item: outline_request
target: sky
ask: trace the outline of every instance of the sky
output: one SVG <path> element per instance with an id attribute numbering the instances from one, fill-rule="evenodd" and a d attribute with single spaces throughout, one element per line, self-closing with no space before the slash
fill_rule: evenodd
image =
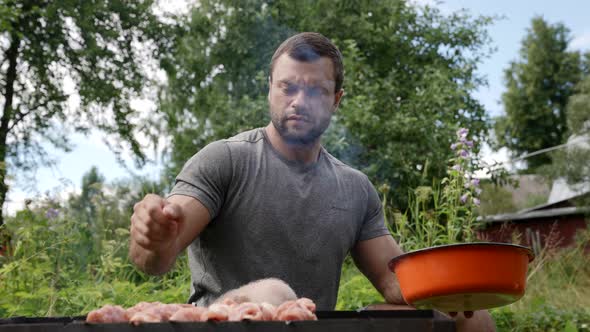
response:
<path id="1" fill-rule="evenodd" d="M 414 2 L 439 7 L 443 12 L 448 13 L 464 8 L 474 15 L 498 15 L 504 17 L 491 25 L 488 30 L 496 51 L 479 66 L 479 73 L 487 77 L 489 83 L 487 87 L 481 87 L 474 95 L 484 105 L 489 115 L 494 116 L 503 114 L 503 109 L 499 101 L 504 90 L 503 73 L 510 61 L 517 60 L 521 41 L 524 37 L 533 17 L 542 16 L 551 24 L 560 22 L 570 29 L 573 38 L 569 48 L 573 50 L 590 51 L 590 0 L 497 0 L 493 1 L 475 0 L 449 0 L 441 2 L 433 0 L 414 0 Z M 92 166 L 96 166 L 101 174 L 105 176 L 107 182 L 128 177 L 132 174 L 158 179 L 162 164 L 157 161 L 140 169 L 133 168 L 129 155 L 124 156 L 130 168 L 124 168 L 117 161 L 115 156 L 104 143 L 104 136 L 94 131 L 89 137 L 77 135 L 72 139 L 74 146 L 73 151 L 65 153 L 51 149 L 47 150 L 59 161 L 54 167 L 38 169 L 33 183 L 23 181 L 17 172 L 16 179 L 12 181 L 5 210 L 10 214 L 23 207 L 23 201 L 27 198 L 35 199 L 43 196 L 46 192 L 57 193 L 63 197 L 72 192 L 79 192 L 82 177 Z M 507 150 L 493 152 L 485 147 L 482 151 L 484 161 L 488 162 L 508 160 Z M 183 11 L 187 0 L 163 0 L 162 4 L 167 10 Z M 139 107 L 148 112 L 156 107 L 152 102 L 138 102 Z"/>

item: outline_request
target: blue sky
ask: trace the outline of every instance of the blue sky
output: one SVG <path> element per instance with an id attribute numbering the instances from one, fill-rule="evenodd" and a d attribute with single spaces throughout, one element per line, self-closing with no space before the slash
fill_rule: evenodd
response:
<path id="1" fill-rule="evenodd" d="M 478 0 L 448 0 L 438 6 L 444 11 L 453 11 L 463 8 L 468 8 L 473 14 L 492 15 L 503 15 L 504 17 L 489 28 L 490 34 L 497 49 L 495 53 L 480 66 L 480 72 L 486 75 L 489 81 L 489 87 L 480 89 L 476 96 L 484 104 L 491 115 L 500 115 L 503 111 L 502 107 L 498 102 L 504 89 L 503 80 L 503 71 L 507 66 L 509 62 L 517 59 L 521 41 L 525 37 L 526 29 L 530 27 L 531 19 L 536 16 L 542 16 L 547 21 L 552 24 L 560 22 L 570 29 L 573 40 L 571 44 L 572 49 L 590 51 L 590 0 L 496 0 L 492 1 Z M 434 1 L 418 1 L 418 2 L 434 4 Z"/>
<path id="2" fill-rule="evenodd" d="M 503 81 L 503 71 L 510 61 L 517 59 L 521 40 L 523 39 L 533 17 L 541 16 L 551 23 L 561 22 L 571 30 L 573 39 L 571 49 L 590 51 L 590 0 L 562 0 L 558 1 L 546 0 L 535 1 L 531 0 L 497 0 L 493 1 L 475 0 L 449 0 L 441 3 L 431 0 L 415 0 L 415 2 L 437 6 L 445 12 L 449 12 L 464 8 L 468 9 L 472 14 L 501 15 L 506 16 L 492 25 L 489 30 L 496 52 L 480 66 L 479 72 L 488 78 L 489 86 L 480 88 L 475 95 L 485 106 L 490 115 L 495 116 L 503 113 L 502 107 L 499 103 L 500 97 L 504 90 Z M 67 154 L 51 151 L 60 160 L 55 167 L 38 169 L 34 188 L 26 187 L 18 176 L 8 195 L 7 210 L 10 213 L 23 206 L 23 199 L 38 197 L 47 191 L 66 193 L 79 190 L 82 176 L 93 166 L 97 166 L 99 170 L 109 181 L 129 176 L 129 172 L 118 164 L 114 155 L 103 142 L 101 134 L 95 133 L 89 137 L 77 136 L 72 140 L 75 144 L 74 150 Z M 137 174 L 158 178 L 160 165 L 156 164 L 140 169 L 131 169 Z M 484 149 L 487 159 L 500 161 L 507 160 L 506 150 L 496 154 Z M 178 0 L 169 0 L 173 3 Z"/>

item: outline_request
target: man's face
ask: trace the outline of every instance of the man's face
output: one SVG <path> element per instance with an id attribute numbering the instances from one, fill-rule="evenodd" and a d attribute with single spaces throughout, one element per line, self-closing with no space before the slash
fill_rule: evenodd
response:
<path id="1" fill-rule="evenodd" d="M 285 53 L 276 60 L 273 73 L 268 96 L 272 123 L 280 135 L 287 143 L 304 145 L 313 143 L 318 140 L 329 125 L 332 114 L 336 111 L 343 91 L 335 92 L 334 74 L 332 61 L 326 57 L 322 57 L 312 62 L 303 62 L 295 60 Z"/>

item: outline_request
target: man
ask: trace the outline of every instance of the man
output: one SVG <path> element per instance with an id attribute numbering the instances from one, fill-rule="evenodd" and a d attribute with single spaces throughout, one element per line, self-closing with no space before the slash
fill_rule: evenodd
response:
<path id="1" fill-rule="evenodd" d="M 277 278 L 286 281 L 299 297 L 308 297 L 315 301 L 319 310 L 332 310 L 336 302 L 340 272 L 344 258 L 350 252 L 359 268 L 387 301 L 386 309 L 408 308 L 402 297 L 394 276 L 388 269 L 387 263 L 402 252 L 385 226 L 381 205 L 377 192 L 366 176 L 339 161 L 322 148 L 320 139 L 342 99 L 343 67 L 341 53 L 328 39 L 318 33 L 302 33 L 289 38 L 279 46 L 271 60 L 268 99 L 272 122 L 265 127 L 242 133 L 232 138 L 211 143 L 191 158 L 177 177 L 175 186 L 167 199 L 150 194 L 135 206 L 132 218 L 130 256 L 140 269 L 152 274 L 163 274 L 171 268 L 178 254 L 187 247 L 192 276 L 191 299 L 201 305 L 208 305 L 224 293 L 258 279 Z M 460 318 L 460 324 L 474 325 L 481 332 L 485 322 L 494 329 L 488 314 L 478 312 L 473 319 Z"/>

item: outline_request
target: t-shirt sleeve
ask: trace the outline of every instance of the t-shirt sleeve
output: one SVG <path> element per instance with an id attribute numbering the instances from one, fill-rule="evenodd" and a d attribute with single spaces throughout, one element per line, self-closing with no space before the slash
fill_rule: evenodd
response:
<path id="1" fill-rule="evenodd" d="M 200 201 L 209 211 L 211 219 L 215 218 L 222 207 L 231 178 L 231 157 L 229 149 L 224 141 L 217 141 L 209 144 L 188 160 L 181 171 L 176 178 L 175 184 L 169 195 L 184 195 L 193 197 Z"/>
<path id="2" fill-rule="evenodd" d="M 390 233 L 385 224 L 381 201 L 375 188 L 368 179 L 366 179 L 368 191 L 367 207 L 364 220 L 358 240 L 359 241 L 369 240 L 370 239 L 385 235 L 389 235 Z"/>

